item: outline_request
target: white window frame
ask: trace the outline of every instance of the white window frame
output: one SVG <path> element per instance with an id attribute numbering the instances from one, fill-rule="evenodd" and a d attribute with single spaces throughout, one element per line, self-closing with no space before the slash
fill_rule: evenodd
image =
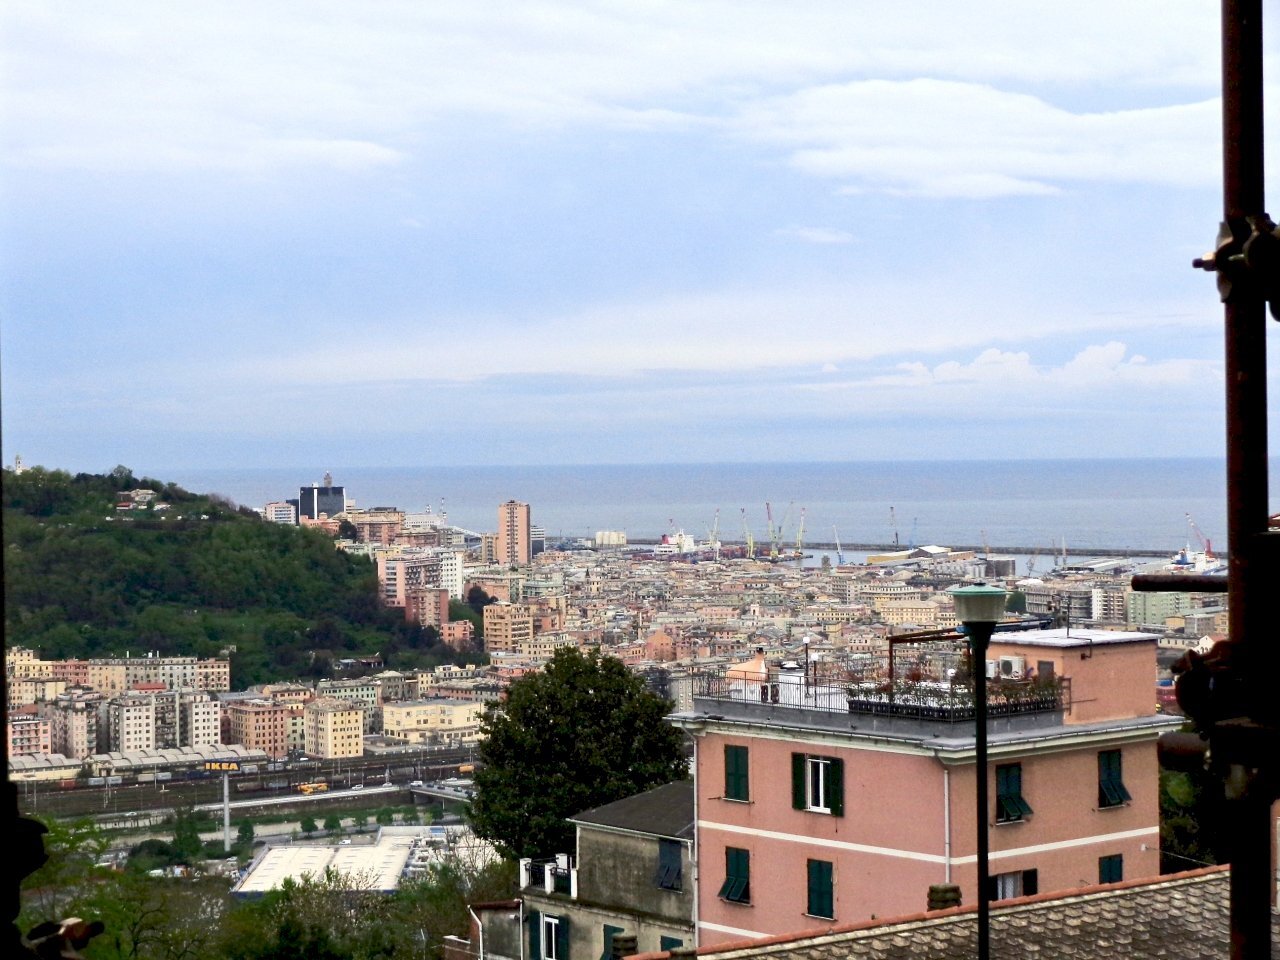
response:
<path id="1" fill-rule="evenodd" d="M 562 960 L 557 956 L 558 942 L 558 930 L 560 922 L 559 917 L 544 914 L 541 919 L 542 923 L 542 937 L 541 941 L 542 955 L 542 960 Z"/>
<path id="2" fill-rule="evenodd" d="M 830 758 L 818 756 L 806 756 L 806 811 L 831 814 L 830 799 L 827 795 L 826 788 L 829 776 Z"/>

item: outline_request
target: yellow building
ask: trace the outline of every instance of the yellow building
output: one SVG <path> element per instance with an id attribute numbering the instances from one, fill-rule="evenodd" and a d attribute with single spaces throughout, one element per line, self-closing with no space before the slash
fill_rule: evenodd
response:
<path id="1" fill-rule="evenodd" d="M 304 750 L 309 756 L 321 759 L 356 757 L 363 755 L 363 738 L 364 712 L 359 704 L 334 698 L 323 697 L 313 700 L 304 707 Z"/>
<path id="2" fill-rule="evenodd" d="M 383 733 L 387 736 L 406 740 L 413 743 L 433 742 L 452 743 L 469 743 L 480 739 L 480 723 L 485 707 L 483 703 L 439 698 L 383 704 Z"/>
<path id="3" fill-rule="evenodd" d="M 484 645 L 487 653 L 516 653 L 521 643 L 532 641 L 534 634 L 534 622 L 531 608 L 527 604 L 500 602 L 483 607 Z"/>

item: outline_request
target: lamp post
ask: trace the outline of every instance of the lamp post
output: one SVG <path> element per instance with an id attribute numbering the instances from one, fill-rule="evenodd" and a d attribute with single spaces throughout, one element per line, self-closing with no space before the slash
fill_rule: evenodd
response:
<path id="1" fill-rule="evenodd" d="M 987 698 L 985 665 L 987 648 L 996 624 L 1005 612 L 1006 590 L 980 583 L 974 585 L 951 589 L 957 619 L 963 624 L 969 640 L 971 671 L 974 687 L 976 722 L 975 759 L 977 840 L 978 960 L 987 960 L 990 956 L 988 881 L 989 875 L 989 849 L 987 751 Z"/>

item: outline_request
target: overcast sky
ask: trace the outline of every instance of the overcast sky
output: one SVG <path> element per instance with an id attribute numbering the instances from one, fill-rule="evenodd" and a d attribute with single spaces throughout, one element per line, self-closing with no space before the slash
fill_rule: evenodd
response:
<path id="1" fill-rule="evenodd" d="M 247 466 L 1216 455 L 1223 449 L 1221 314 L 1212 280 L 1188 264 L 1211 245 L 1221 211 L 1217 6 L 1197 0 L 1022 2 L 672 2 L 68 3 L 10 0 L 3 15 L 3 455 L 75 469 Z"/>

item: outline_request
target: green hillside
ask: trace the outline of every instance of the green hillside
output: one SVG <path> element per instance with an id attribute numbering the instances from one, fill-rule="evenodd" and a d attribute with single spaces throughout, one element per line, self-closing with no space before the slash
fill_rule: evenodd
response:
<path id="1" fill-rule="evenodd" d="M 335 550 L 332 540 L 320 532 L 265 522 L 253 512 L 216 496 L 195 494 L 119 467 L 104 476 L 33 468 L 19 475 L 3 470 L 5 645 L 37 647 L 45 658 L 142 654 L 214 656 L 232 646 L 232 682 L 237 688 L 264 681 L 329 675 L 331 660 L 380 652 L 391 667 L 405 667 L 451 661 L 454 651 L 437 643 L 436 631 L 404 623 L 401 613 L 379 607 L 375 569 L 370 561 Z M 116 504 L 138 489 L 155 491 L 151 504 L 118 512 Z"/>

